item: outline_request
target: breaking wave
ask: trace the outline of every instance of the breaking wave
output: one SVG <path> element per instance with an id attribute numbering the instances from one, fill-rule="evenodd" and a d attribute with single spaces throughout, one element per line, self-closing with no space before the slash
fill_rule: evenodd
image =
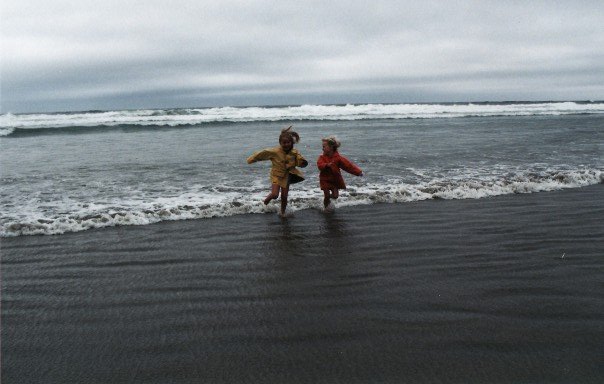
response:
<path id="1" fill-rule="evenodd" d="M 110 204 L 79 204 L 75 206 L 60 206 L 60 214 L 51 214 L 31 213 L 20 219 L 4 217 L 0 227 L 0 237 L 28 235 L 52 235 L 83 231 L 88 229 L 128 225 L 147 225 L 163 221 L 196 219 L 277 212 L 277 204 L 266 206 L 261 201 L 267 191 L 251 186 L 249 191 L 232 191 L 217 195 L 197 194 L 188 192 L 176 197 L 157 199 L 145 202 L 114 202 Z M 337 203 L 339 207 L 383 203 L 402 203 L 434 199 L 477 199 L 502 195 L 532 193 L 582 187 L 604 183 L 604 174 L 599 170 L 589 169 L 539 172 L 521 172 L 504 177 L 445 179 L 436 179 L 411 185 L 403 180 L 391 180 L 387 183 L 371 183 L 353 186 L 343 192 Z M 293 210 L 318 209 L 322 206 L 322 193 L 315 188 L 302 187 L 291 194 L 289 207 Z"/>
<path id="2" fill-rule="evenodd" d="M 9 136 L 18 132 L 46 129 L 71 128 L 85 130 L 90 128 L 127 126 L 170 127 L 216 123 L 266 122 L 277 121 L 340 121 L 379 119 L 425 119 L 471 117 L 512 116 L 542 116 L 584 114 L 604 114 L 604 102 L 509 102 L 507 103 L 456 103 L 434 104 L 380 104 L 312 105 L 269 107 L 231 107 L 104 111 L 75 112 L 65 113 L 9 114 L 0 115 L 0 136 Z"/>

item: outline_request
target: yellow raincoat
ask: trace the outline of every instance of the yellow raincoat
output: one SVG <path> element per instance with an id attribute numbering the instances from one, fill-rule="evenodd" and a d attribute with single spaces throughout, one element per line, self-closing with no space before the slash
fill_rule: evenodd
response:
<path id="1" fill-rule="evenodd" d="M 287 154 L 279 145 L 277 147 L 265 149 L 254 153 L 247 159 L 247 163 L 250 164 L 258 161 L 269 160 L 272 162 L 272 167 L 270 173 L 272 184 L 277 184 L 282 187 L 286 187 L 290 184 L 299 182 L 304 180 L 303 173 L 294 167 L 301 166 L 307 163 L 303 156 L 295 149 L 291 149 Z"/>

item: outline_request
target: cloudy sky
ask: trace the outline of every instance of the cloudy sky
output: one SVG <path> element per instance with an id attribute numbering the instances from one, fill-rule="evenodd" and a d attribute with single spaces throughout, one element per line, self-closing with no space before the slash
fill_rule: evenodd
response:
<path id="1" fill-rule="evenodd" d="M 277 104 L 513 100 L 604 100 L 604 1 L 409 1 L 393 0 L 297 1 L 109 0 L 3 0 L 0 16 L 2 38 L 0 84 L 2 113 L 104 109 L 162 108 L 233 105 L 273 105 Z"/>

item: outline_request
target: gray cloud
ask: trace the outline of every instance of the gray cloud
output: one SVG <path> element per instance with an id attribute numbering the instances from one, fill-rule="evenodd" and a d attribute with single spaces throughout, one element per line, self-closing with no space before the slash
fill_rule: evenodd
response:
<path id="1" fill-rule="evenodd" d="M 390 1 L 306 1 L 302 2 L 236 1 L 213 2 L 199 1 L 115 1 L 22 0 L 3 4 L 2 26 L 1 112 L 195 106 L 317 103 L 509 100 L 603 99 L 604 93 L 604 5 L 601 1 L 545 2 L 505 1 L 420 2 Z"/>

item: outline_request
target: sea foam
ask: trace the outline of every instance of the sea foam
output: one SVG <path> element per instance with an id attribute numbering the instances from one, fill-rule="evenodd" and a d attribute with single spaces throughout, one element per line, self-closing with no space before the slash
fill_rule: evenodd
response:
<path id="1" fill-rule="evenodd" d="M 545 102 L 543 103 L 466 103 L 434 104 L 382 104 L 310 105 L 275 107 L 231 107 L 142 110 L 100 111 L 69 113 L 11 114 L 0 115 L 0 136 L 10 135 L 16 130 L 34 129 L 105 127 L 129 125 L 142 126 L 178 126 L 228 122 L 289 121 L 340 121 L 375 119 L 423 119 L 502 116 L 534 116 L 584 114 L 604 114 L 604 102 L 583 103 L 573 102 Z"/>
<path id="2" fill-rule="evenodd" d="M 42 213 L 34 206 L 22 207 L 21 213 L 28 212 L 18 217 L 3 216 L 0 226 L 0 237 L 27 235 L 52 235 L 98 228 L 127 225 L 146 225 L 165 221 L 213 218 L 248 214 L 277 213 L 277 203 L 265 206 L 262 201 L 266 192 L 254 186 L 247 191 L 243 189 L 215 195 L 198 192 L 187 192 L 177 196 L 156 198 L 152 201 L 135 200 L 81 205 L 57 205 L 55 213 Z M 604 176 L 600 170 L 588 169 L 584 170 L 549 170 L 541 172 L 518 172 L 506 177 L 483 177 L 437 178 L 414 184 L 394 179 L 387 183 L 356 183 L 343 191 L 336 204 L 340 207 L 381 203 L 402 203 L 434 199 L 477 199 L 510 194 L 521 194 L 583 187 L 604 182 Z M 289 206 L 293 211 L 308 209 L 322 209 L 322 193 L 318 189 L 302 185 L 290 193 Z"/>

